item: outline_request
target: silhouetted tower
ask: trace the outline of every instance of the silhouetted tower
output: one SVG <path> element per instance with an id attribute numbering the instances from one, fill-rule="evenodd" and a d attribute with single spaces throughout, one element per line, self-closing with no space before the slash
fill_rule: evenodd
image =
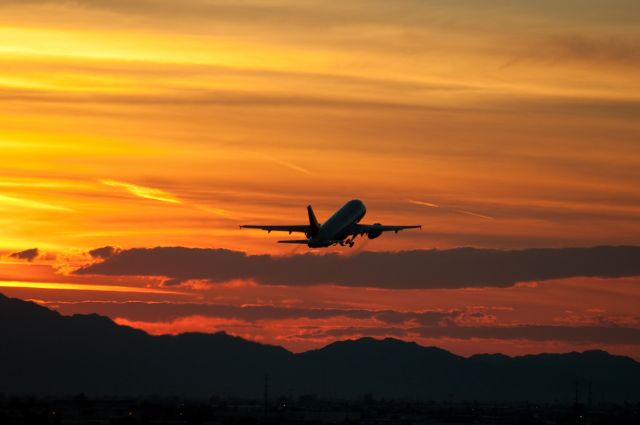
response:
<path id="1" fill-rule="evenodd" d="M 264 383 L 264 416 L 266 417 L 268 414 L 268 400 L 269 382 L 269 378 L 268 374 L 265 374 Z"/>

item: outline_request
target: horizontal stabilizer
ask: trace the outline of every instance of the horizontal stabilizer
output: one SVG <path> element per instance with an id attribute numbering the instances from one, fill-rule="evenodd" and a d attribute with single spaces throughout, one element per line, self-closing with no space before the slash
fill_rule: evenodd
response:
<path id="1" fill-rule="evenodd" d="M 297 244 L 308 244 L 308 240 L 304 239 L 306 240 L 282 240 L 278 241 L 278 243 L 282 243 Z"/>

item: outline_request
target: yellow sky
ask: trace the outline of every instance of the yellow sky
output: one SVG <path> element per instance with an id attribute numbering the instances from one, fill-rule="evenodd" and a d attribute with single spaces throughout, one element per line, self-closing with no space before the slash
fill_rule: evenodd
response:
<path id="1" fill-rule="evenodd" d="M 0 293 L 38 301 L 65 314 L 96 312 L 154 333 L 221 330 L 298 350 L 321 346 L 337 338 L 399 335 L 377 318 L 360 319 L 350 316 L 305 317 L 238 319 L 203 307 L 391 310 L 395 312 L 461 312 L 457 324 L 489 326 L 537 325 L 620 326 L 637 327 L 638 279 L 575 278 L 502 287 L 409 290 L 341 287 L 333 285 L 271 286 L 247 280 L 213 283 L 204 281 L 170 282 L 163 276 L 76 275 L 71 271 L 94 260 L 86 251 L 108 245 L 123 248 L 165 246 L 224 248 L 252 253 L 307 253 L 306 247 L 276 244 L 290 236 L 239 229 L 239 224 L 306 224 L 306 205 L 312 203 L 321 222 L 350 198 L 361 198 L 369 208 L 364 223 L 421 224 L 423 229 L 358 241 L 354 249 L 334 247 L 328 253 L 462 247 L 519 248 L 638 244 L 640 240 L 640 1 L 535 0 L 351 0 L 346 2 L 301 0 L 0 0 Z M 638 341 L 607 346 L 594 342 L 435 338 L 420 335 L 404 336 L 427 345 L 439 345 L 463 354 L 500 351 L 513 354 L 599 348 L 640 358 Z M 309 339 L 312 329 L 348 330 L 361 325 L 362 330 Z M 27 256 L 10 253 L 38 247 Z"/>
<path id="2" fill-rule="evenodd" d="M 636 2 L 619 0 L 608 6 L 573 1 L 526 4 L 494 0 L 479 6 L 478 2 L 358 1 L 343 4 L 312 1 L 112 1 L 108 0 L 2 2 L 0 11 L 0 250 L 15 250 L 35 247 L 54 252 L 82 251 L 104 245 L 131 246 L 175 245 L 225 247 L 253 252 L 291 252 L 291 248 L 273 244 L 278 236 L 238 230 L 238 224 L 249 222 L 305 223 L 304 205 L 312 202 L 322 220 L 349 198 L 360 197 L 369 207 L 367 222 L 422 224 L 424 231 L 381 238 L 366 249 L 430 248 L 467 245 L 501 247 L 556 246 L 637 243 L 640 232 L 640 126 L 637 119 L 640 104 L 638 7 Z"/>

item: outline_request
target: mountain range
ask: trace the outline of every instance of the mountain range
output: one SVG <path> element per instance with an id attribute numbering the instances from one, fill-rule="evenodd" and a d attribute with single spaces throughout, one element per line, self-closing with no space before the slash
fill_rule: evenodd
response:
<path id="1" fill-rule="evenodd" d="M 33 303 L 0 295 L 0 394 L 60 395 L 125 396 L 176 395 L 190 397 L 207 397 L 211 396 L 261 398 L 264 391 L 265 375 L 269 376 L 269 392 L 273 397 L 312 394 L 329 398 L 357 398 L 366 394 L 381 398 L 421 400 L 532 401 L 573 402 L 577 387 L 582 401 L 640 401 L 640 364 L 632 359 L 597 350 L 578 353 L 530 355 L 511 357 L 500 354 L 482 354 L 465 358 L 441 349 L 398 340 L 365 338 L 335 342 L 320 349 L 295 354 L 281 347 L 257 343 L 221 332 L 213 334 L 194 333 L 154 336 L 133 328 L 118 325 L 106 317 L 93 314 L 66 316 Z"/>

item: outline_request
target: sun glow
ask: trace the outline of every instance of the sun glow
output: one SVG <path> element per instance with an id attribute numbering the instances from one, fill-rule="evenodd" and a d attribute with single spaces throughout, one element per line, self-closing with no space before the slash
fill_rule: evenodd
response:
<path id="1" fill-rule="evenodd" d="M 56 290 L 83 291 L 102 292 L 140 293 L 153 294 L 181 294 L 180 292 L 153 288 L 135 287 L 111 285 L 107 285 L 72 283 L 33 282 L 15 281 L 0 281 L 0 287 L 9 288 L 51 289 Z"/>

